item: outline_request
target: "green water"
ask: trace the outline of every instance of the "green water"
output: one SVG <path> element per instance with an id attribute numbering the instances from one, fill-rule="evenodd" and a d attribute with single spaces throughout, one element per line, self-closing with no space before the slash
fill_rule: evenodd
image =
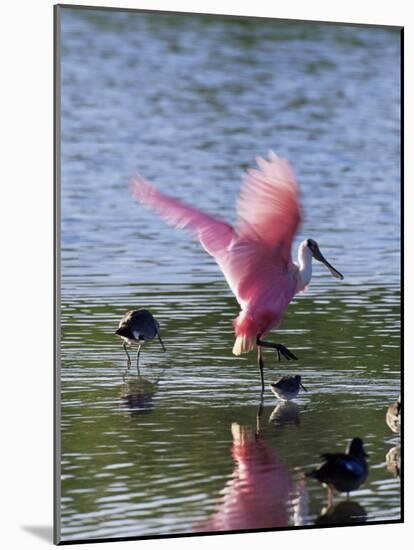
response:
<path id="1" fill-rule="evenodd" d="M 353 514 L 362 522 L 400 519 L 400 480 L 387 469 L 386 454 L 400 442 L 385 423 L 386 408 L 400 392 L 399 199 L 399 32 L 385 29 L 192 17 L 175 17 L 62 9 L 61 306 L 61 511 L 63 540 L 187 533 L 206 530 L 262 527 L 253 509 L 271 511 L 277 504 L 273 527 L 349 521 Z M 137 205 L 128 194 L 127 181 L 136 168 L 163 190 L 233 222 L 241 172 L 270 148 L 292 160 L 298 175 L 306 217 L 293 248 L 305 237 L 316 238 L 327 258 L 346 276 L 342 283 L 332 279 L 320 264 L 316 265 L 310 289 L 293 300 L 279 330 L 267 339 L 283 343 L 299 357 L 298 363 L 280 362 L 269 349 L 264 354 L 266 384 L 285 374 L 301 374 L 308 393 L 301 393 L 294 406 L 282 407 L 267 388 L 259 417 L 260 379 L 254 352 L 238 358 L 231 354 L 234 339 L 231 320 L 238 314 L 238 306 L 213 260 L 194 242 Z M 326 489 L 302 475 L 316 465 L 321 452 L 342 450 L 355 435 L 363 438 L 369 457 L 369 477 L 345 504 L 346 495 L 335 496 L 335 510 L 326 510 Z M 141 378 L 126 370 L 126 357 L 114 332 L 124 312 L 140 307 L 149 308 L 159 321 L 166 354 L 154 340 L 141 353 Z M 241 451 L 231 433 L 234 422 L 248 435 Z M 269 475 L 273 491 L 261 490 Z"/>

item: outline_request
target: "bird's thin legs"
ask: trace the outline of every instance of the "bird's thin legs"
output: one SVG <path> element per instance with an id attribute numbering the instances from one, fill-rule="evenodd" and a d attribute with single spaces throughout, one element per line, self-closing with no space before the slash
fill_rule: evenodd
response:
<path id="1" fill-rule="evenodd" d="M 297 360 L 297 357 L 287 348 L 281 344 L 266 342 L 260 339 L 260 336 L 257 337 L 257 341 L 256 343 L 258 347 L 266 347 L 276 349 L 278 355 L 278 359 L 280 362 L 281 358 L 281 354 L 282 355 L 288 360 Z"/>
<path id="2" fill-rule="evenodd" d="M 329 484 L 328 486 L 328 508 L 332 507 L 333 505 L 333 489 Z"/>
<path id="3" fill-rule="evenodd" d="M 127 350 L 126 343 L 125 341 L 123 344 L 123 347 L 128 359 L 127 360 L 127 367 L 128 371 L 131 365 L 131 361 L 130 356 Z"/>
<path id="4" fill-rule="evenodd" d="M 262 393 L 263 396 L 264 388 L 264 365 L 262 355 L 262 346 L 260 345 L 258 345 L 258 365 L 260 370 Z"/>
<path id="5" fill-rule="evenodd" d="M 165 353 L 166 349 L 164 345 L 160 336 L 159 332 L 157 330 L 157 335 L 162 348 Z"/>
<path id="6" fill-rule="evenodd" d="M 138 347 L 136 359 L 137 370 L 137 374 L 140 375 L 139 366 L 139 359 L 141 347 L 141 345 L 138 345 Z"/>

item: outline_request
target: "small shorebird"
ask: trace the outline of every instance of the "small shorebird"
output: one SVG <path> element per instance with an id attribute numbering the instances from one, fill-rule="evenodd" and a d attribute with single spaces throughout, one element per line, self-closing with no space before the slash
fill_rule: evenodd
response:
<path id="1" fill-rule="evenodd" d="M 136 359 L 137 363 L 137 372 L 139 376 L 139 358 L 141 347 L 145 341 L 150 340 L 157 336 L 164 352 L 167 351 L 161 339 L 159 331 L 159 324 L 149 311 L 144 309 L 139 309 L 134 311 L 132 310 L 127 312 L 121 320 L 118 328 L 115 334 L 121 337 L 123 341 L 123 346 L 128 358 L 127 368 L 129 369 L 131 365 L 131 360 L 127 349 L 127 345 L 137 345 L 138 347 Z"/>
<path id="2" fill-rule="evenodd" d="M 395 433 L 400 433 L 401 415 L 401 404 L 400 397 L 398 397 L 398 400 L 390 405 L 387 410 L 386 417 L 386 422 L 390 429 Z"/>
<path id="3" fill-rule="evenodd" d="M 272 391 L 276 396 L 278 398 L 284 401 L 288 401 L 294 399 L 298 394 L 301 387 L 304 391 L 308 391 L 301 382 L 301 378 L 300 374 L 295 376 L 284 376 L 277 381 L 269 385 Z"/>
<path id="4" fill-rule="evenodd" d="M 314 478 L 328 487 L 328 502 L 332 504 L 332 498 L 333 488 L 340 492 L 344 492 L 348 493 L 356 489 L 366 480 L 368 473 L 368 466 L 366 460 L 367 455 L 364 450 L 363 445 L 363 441 L 357 437 L 352 439 L 345 453 L 325 453 L 320 456 L 326 461 L 319 468 L 308 473 L 306 475 Z"/>

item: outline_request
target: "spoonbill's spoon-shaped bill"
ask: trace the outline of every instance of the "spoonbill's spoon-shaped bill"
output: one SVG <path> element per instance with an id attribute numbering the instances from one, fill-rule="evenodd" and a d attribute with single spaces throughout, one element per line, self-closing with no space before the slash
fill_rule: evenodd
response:
<path id="1" fill-rule="evenodd" d="M 308 246 L 310 249 L 314 258 L 324 264 L 329 270 L 334 277 L 343 280 L 344 278 L 342 274 L 337 270 L 328 262 L 320 251 L 318 243 L 312 239 L 308 239 L 307 242 Z"/>

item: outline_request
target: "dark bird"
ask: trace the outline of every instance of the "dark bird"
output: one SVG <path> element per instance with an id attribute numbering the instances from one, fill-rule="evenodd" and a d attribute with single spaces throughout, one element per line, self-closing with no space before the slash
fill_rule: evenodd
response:
<path id="1" fill-rule="evenodd" d="M 127 368 L 129 369 L 131 365 L 131 360 L 127 349 L 127 345 L 137 345 L 138 347 L 136 359 L 137 363 L 137 372 L 139 376 L 139 359 L 141 348 L 145 341 L 150 340 L 157 336 L 164 352 L 167 351 L 161 339 L 159 329 L 159 324 L 149 311 L 144 309 L 139 309 L 134 311 L 132 310 L 127 312 L 121 320 L 118 328 L 115 334 L 121 337 L 123 341 L 123 346 L 128 358 Z"/>
<path id="2" fill-rule="evenodd" d="M 340 492 L 344 492 L 348 493 L 356 489 L 366 480 L 368 473 L 368 466 L 366 460 L 367 455 L 364 450 L 362 440 L 357 437 L 352 439 L 345 453 L 327 453 L 320 455 L 326 462 L 317 469 L 305 474 L 309 477 L 313 477 L 328 487 L 328 501 L 332 501 L 332 490 L 333 488 Z"/>
<path id="3" fill-rule="evenodd" d="M 401 407 L 400 396 L 397 401 L 393 403 L 388 407 L 386 415 L 386 422 L 390 429 L 395 433 L 400 433 L 401 416 L 401 412 L 402 406 Z"/>
<path id="4" fill-rule="evenodd" d="M 301 378 L 300 374 L 295 376 L 284 376 L 277 381 L 269 385 L 272 391 L 276 396 L 278 398 L 284 401 L 288 401 L 295 398 L 298 394 L 301 387 L 305 391 L 307 391 L 305 387 L 301 384 Z"/>

